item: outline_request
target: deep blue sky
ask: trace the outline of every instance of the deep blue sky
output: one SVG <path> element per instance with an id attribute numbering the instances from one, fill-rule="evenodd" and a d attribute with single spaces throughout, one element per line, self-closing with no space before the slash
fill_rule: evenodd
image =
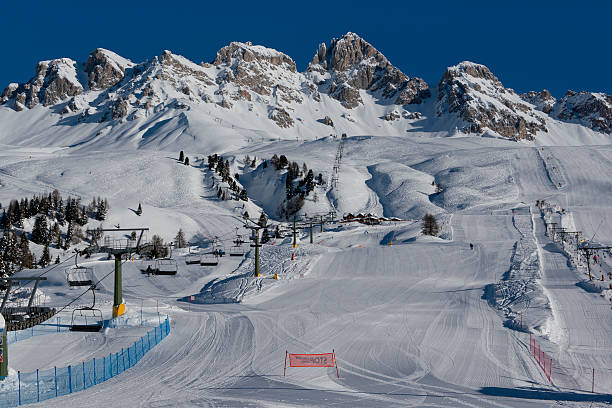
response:
<path id="1" fill-rule="evenodd" d="M 218 49 L 234 40 L 249 41 L 283 51 L 295 60 L 300 71 L 305 70 L 319 43 L 353 30 L 385 54 L 390 61 L 410 76 L 420 76 L 432 85 L 438 82 L 446 67 L 463 60 L 470 60 L 487 65 L 506 86 L 521 92 L 546 88 L 556 97 L 562 96 L 567 89 L 601 91 L 612 95 L 612 36 L 609 29 L 612 18 L 612 6 L 606 2 L 578 1 L 495 1 L 407 1 L 333 2 L 325 0 L 270 2 L 228 0 L 209 5 L 206 1 L 192 2 L 176 1 L 59 1 L 53 2 L 0 0 L 2 39 L 0 43 L 0 90 L 9 83 L 26 81 L 33 76 L 36 61 L 61 57 L 85 61 L 89 53 L 97 47 L 108 48 L 138 63 L 168 49 L 197 62 L 213 60 Z"/>

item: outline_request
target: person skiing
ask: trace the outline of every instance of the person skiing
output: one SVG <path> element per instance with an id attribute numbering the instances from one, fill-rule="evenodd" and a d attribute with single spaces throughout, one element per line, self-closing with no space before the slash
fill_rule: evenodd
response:
<path id="1" fill-rule="evenodd" d="M 470 249 L 473 250 L 473 244 L 472 243 L 468 244 L 470 245 Z"/>

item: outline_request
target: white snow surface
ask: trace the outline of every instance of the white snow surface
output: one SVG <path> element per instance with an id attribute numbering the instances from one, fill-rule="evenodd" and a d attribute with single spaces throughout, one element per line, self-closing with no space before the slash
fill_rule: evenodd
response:
<path id="1" fill-rule="evenodd" d="M 141 116 L 113 123 L 82 122 L 41 107 L 19 113 L 0 106 L 0 201 L 4 209 L 12 199 L 58 190 L 64 195 L 80 196 L 85 204 L 95 196 L 107 197 L 111 208 L 104 226 L 148 227 L 168 242 L 181 227 L 194 248 L 204 254 L 216 236 L 227 253 L 237 232 L 247 238 L 240 216 L 246 211 L 256 218 L 263 209 L 275 224 L 281 222 L 276 211 L 284 196 L 283 173 L 261 163 L 278 153 L 321 174 L 326 182 L 305 198 L 302 214 L 326 213 L 334 205 L 339 215 L 363 212 L 404 219 L 376 226 L 336 223 L 313 227 L 313 244 L 309 243 L 309 229 L 300 230 L 297 250 L 290 238 L 273 240 L 262 248 L 261 277 L 253 278 L 254 250 L 246 244 L 246 257 L 223 256 L 216 267 L 185 264 L 187 249 L 172 251 L 178 265 L 178 275 L 147 277 L 140 259 L 123 263 L 123 286 L 130 319 L 138 319 L 139 312 L 169 314 L 172 333 L 132 368 L 113 379 L 82 392 L 39 404 L 46 407 L 121 406 L 255 406 L 259 407 L 336 406 L 359 407 L 420 406 L 450 407 L 597 406 L 610 402 L 605 390 L 612 386 L 610 303 L 600 292 L 585 290 L 583 271 L 569 265 L 566 254 L 543 233 L 543 222 L 534 200 L 543 198 L 568 210 L 562 222 L 605 245 L 612 245 L 612 185 L 606 175 L 612 174 L 612 150 L 606 137 L 582 127 L 548 120 L 551 130 L 535 144 L 449 134 L 422 127 L 435 108 L 432 102 L 409 108 L 424 111 L 423 120 L 389 122 L 379 119 L 388 107 L 369 102 L 351 111 L 351 123 L 338 103 L 322 95 L 320 104 L 291 104 L 302 121 L 293 129 L 279 129 L 258 106 L 237 100 L 232 111 L 188 97 L 159 79 L 152 84 L 157 94 L 166 93 L 189 108 L 149 109 Z M 145 330 L 133 326 L 95 334 L 55 333 L 11 344 L 9 359 L 11 369 L 23 371 L 73 364 L 122 349 Z M 217 199 L 218 177 L 206 168 L 206 155 L 222 154 L 249 193 L 249 202 Z M 45 305 L 60 308 L 83 292 L 66 285 L 65 272 L 72 260 L 51 271 L 40 287 Z M 283 377 L 285 353 L 325 353 L 336 352 L 340 379 L 333 368 L 289 368 Z M 529 352 L 529 330 L 553 361 L 552 385 Z M 107 319 L 111 314 L 113 283 L 111 275 L 100 282 L 95 301 Z M 78 263 L 93 268 L 97 281 L 112 271 L 113 263 L 100 253 Z M 422 236 L 419 219 L 427 212 L 435 215 L 443 228 L 439 237 Z M 336 188 L 330 181 L 340 139 L 328 135 L 347 134 Z M 189 89 L 215 97 L 203 79 L 189 79 Z M 332 116 L 335 129 L 318 122 L 324 107 Z M 73 253 L 51 248 L 52 258 L 68 259 Z M 591 369 L 596 373 L 596 395 L 589 394 Z M 177 162 L 179 149 L 190 158 L 191 167 Z M 198 71 L 214 79 L 216 67 L 198 67 Z M 246 154 L 258 158 L 254 169 L 241 161 Z M 149 74 L 155 76 L 161 67 L 152 61 Z M 85 305 L 92 300 L 87 294 L 76 303 Z M 140 202 L 144 211 L 140 217 L 134 213 Z M 432 181 L 443 189 L 436 194 Z M 38 256 L 43 248 L 32 244 Z M 71 307 L 60 313 L 68 318 Z"/>

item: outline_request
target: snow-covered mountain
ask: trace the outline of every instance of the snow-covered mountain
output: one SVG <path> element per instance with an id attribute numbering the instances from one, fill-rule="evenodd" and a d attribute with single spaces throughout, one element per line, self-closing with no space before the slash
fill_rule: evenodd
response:
<path id="1" fill-rule="evenodd" d="M 479 135 L 486 132 L 503 138 L 532 140 L 553 129 L 552 140 L 564 131 L 610 134 L 612 119 L 611 96 L 599 93 L 571 92 L 557 102 L 546 90 L 519 95 L 505 87 L 487 67 L 469 61 L 447 68 L 437 87 L 432 88 L 421 78 L 408 76 L 393 65 L 382 53 L 356 34 L 350 33 L 320 45 L 306 71 L 300 73 L 291 57 L 279 51 L 250 43 L 234 42 L 220 49 L 211 63 L 196 63 L 169 51 L 140 63 L 135 63 L 108 50 L 99 48 L 92 52 L 84 63 L 62 58 L 38 63 L 35 76 L 24 84 L 10 83 L 0 96 L 0 143 L 41 146 L 95 146 L 99 148 L 118 145 L 135 148 L 152 147 L 159 149 L 208 146 L 211 142 L 207 136 L 213 129 L 236 147 L 256 139 L 314 139 L 332 134 L 405 136 L 415 132 L 430 133 L 440 136 L 462 133 Z M 580 132 L 574 126 L 566 127 L 567 122 L 580 125 Z"/>

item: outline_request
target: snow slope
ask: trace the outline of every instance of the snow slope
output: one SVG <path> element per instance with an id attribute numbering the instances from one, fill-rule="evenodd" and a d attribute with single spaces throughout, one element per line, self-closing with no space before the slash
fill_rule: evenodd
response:
<path id="1" fill-rule="evenodd" d="M 439 138 L 414 132 L 407 136 L 367 136 L 346 138 L 337 191 L 328 184 L 320 191 L 318 203 L 308 201 L 302 212 L 329 211 L 328 197 L 335 196 L 339 212 L 376 212 L 381 215 L 415 219 L 429 211 L 444 222 L 442 239 L 420 236 L 418 223 L 401 222 L 372 227 L 335 223 L 315 230 L 314 245 L 308 244 L 308 230 L 302 231 L 294 262 L 290 240 L 278 240 L 263 249 L 262 278 L 252 278 L 253 252 L 244 257 L 223 257 L 217 268 L 185 264 L 186 249 L 172 252 L 179 269 L 178 276 L 145 277 L 139 260 L 124 262 L 124 295 L 132 317 L 140 312 L 170 314 L 173 332 L 134 368 L 107 382 L 80 393 L 45 402 L 44 406 L 262 406 L 554 406 L 583 406 L 591 401 L 608 402 L 606 394 L 591 395 L 585 369 L 596 367 L 600 392 L 612 381 L 608 341 L 612 333 L 605 299 L 576 285 L 582 279 L 542 234 L 540 218 L 528 214 L 536 199 L 552 200 L 571 210 L 574 226 L 603 243 L 610 243 L 610 182 L 603 176 L 612 170 L 609 145 L 537 146 L 492 138 L 466 137 Z M 227 250 L 241 225 L 240 214 L 272 211 L 282 188 L 268 183 L 267 170 L 245 168 L 241 161 L 245 154 L 267 160 L 276 153 L 330 176 L 339 139 L 297 140 L 290 138 L 239 139 L 244 131 L 216 125 L 204 139 L 212 143 L 184 146 L 193 166 L 179 164 L 177 138 L 165 145 L 158 141 L 171 132 L 152 131 L 149 148 L 131 149 L 114 130 L 108 134 L 119 142 L 108 147 L 95 141 L 61 150 L 59 129 L 45 149 L 6 143 L 0 153 L 0 201 L 4 208 L 12 198 L 58 189 L 88 202 L 94 196 L 108 197 L 111 208 L 105 226 L 144 227 L 170 241 L 181 227 L 190 241 L 203 252 L 216 235 Z M 73 363 L 115 350 L 134 336 L 112 329 L 99 335 L 51 334 L 11 346 L 10 367 L 23 371 Z M 212 175 L 199 159 L 213 153 L 223 154 L 253 194 L 248 203 L 219 200 L 210 185 Z M 337 352 L 340 378 L 333 369 L 290 368 L 282 377 L 285 350 L 297 353 L 331 352 Z M 49 273 L 50 280 L 41 286 L 47 306 L 62 307 L 82 292 L 66 287 L 63 265 Z M 529 335 L 510 324 L 522 310 L 526 325 L 554 360 L 552 385 L 529 354 Z M 496 307 L 512 297 L 490 298 L 490 287 L 503 286 L 504 276 L 525 289 L 506 310 Z M 106 318 L 111 314 L 112 275 L 101 283 L 96 298 Z M 113 269 L 103 254 L 79 262 L 93 266 L 98 280 Z M 531 269 L 533 250 L 539 261 L 535 274 L 523 274 Z M 52 254 L 66 260 L 72 254 L 54 250 Z M 432 190 L 432 180 L 443 186 L 440 194 Z M 144 209 L 140 218 L 133 210 L 141 203 Z M 281 279 L 270 279 L 275 271 Z"/>

